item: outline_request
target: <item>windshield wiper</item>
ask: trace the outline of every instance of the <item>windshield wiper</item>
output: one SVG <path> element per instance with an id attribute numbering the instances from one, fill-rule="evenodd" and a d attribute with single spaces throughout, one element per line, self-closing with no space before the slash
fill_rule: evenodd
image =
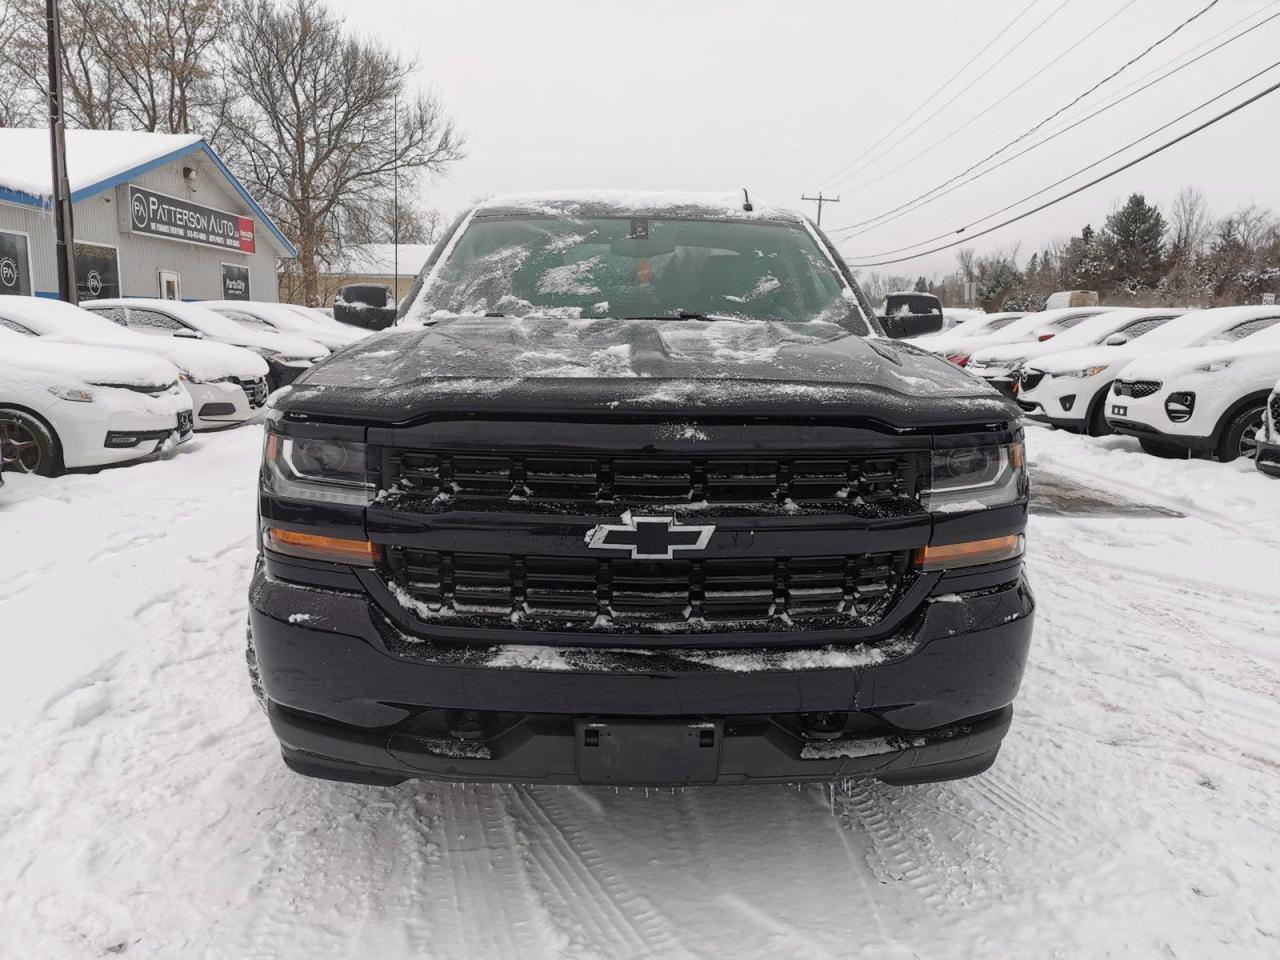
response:
<path id="1" fill-rule="evenodd" d="M 725 319 L 735 319 L 730 317 L 685 310 L 679 310 L 668 314 L 643 316 L 630 316 L 621 318 L 627 320 L 694 320 L 708 322 Z"/>

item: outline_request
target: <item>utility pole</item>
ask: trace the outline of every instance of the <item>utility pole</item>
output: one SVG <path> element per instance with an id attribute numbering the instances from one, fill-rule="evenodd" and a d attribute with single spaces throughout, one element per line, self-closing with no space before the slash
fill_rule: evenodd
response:
<path id="1" fill-rule="evenodd" d="M 816 202 L 817 206 L 817 217 L 816 222 L 817 226 L 821 227 L 822 211 L 824 203 L 836 203 L 840 202 L 840 197 L 830 198 L 823 195 L 822 191 L 819 191 L 818 197 L 813 197 L 802 195 L 802 201 Z"/>
<path id="2" fill-rule="evenodd" d="M 399 302 L 398 283 L 398 247 L 399 231 L 398 208 L 398 93 L 393 96 L 393 149 L 394 153 L 393 164 L 393 304 L 398 307 Z"/>
<path id="3" fill-rule="evenodd" d="M 57 278 L 59 299 L 74 304 L 78 301 L 75 280 L 74 239 L 71 192 L 67 173 L 62 90 L 60 25 L 57 0 L 46 0 L 46 18 L 48 57 L 49 105 L 51 148 L 52 193 L 55 221 Z"/>

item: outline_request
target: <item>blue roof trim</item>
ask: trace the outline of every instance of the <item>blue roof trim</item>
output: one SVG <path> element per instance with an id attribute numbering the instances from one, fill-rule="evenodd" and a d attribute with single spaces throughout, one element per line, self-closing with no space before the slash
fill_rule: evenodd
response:
<path id="1" fill-rule="evenodd" d="M 290 258 L 296 258 L 298 252 L 294 246 L 253 198 L 220 158 L 204 140 L 200 140 L 108 178 L 73 192 L 72 201 L 76 203 L 125 183 L 133 178 L 198 151 L 203 152 L 216 166 L 245 202 L 283 247 Z M 48 199 L 0 187 L 0 199 L 24 205 L 47 208 L 49 204 Z"/>

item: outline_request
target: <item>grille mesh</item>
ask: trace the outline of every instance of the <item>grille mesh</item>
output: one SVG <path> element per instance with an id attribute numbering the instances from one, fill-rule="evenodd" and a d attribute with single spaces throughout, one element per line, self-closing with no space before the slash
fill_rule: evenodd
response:
<path id="1" fill-rule="evenodd" d="M 1129 381 L 1117 380 L 1114 387 L 1114 394 L 1118 396 L 1126 396 L 1139 399 L 1153 395 L 1159 391 L 1162 384 L 1156 381 Z"/>

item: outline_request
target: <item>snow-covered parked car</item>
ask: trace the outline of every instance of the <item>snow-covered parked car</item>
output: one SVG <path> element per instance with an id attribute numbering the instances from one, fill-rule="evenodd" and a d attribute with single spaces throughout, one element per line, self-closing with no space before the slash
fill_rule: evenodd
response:
<path id="1" fill-rule="evenodd" d="M 1219 338 L 1243 337 L 1259 329 L 1253 322 L 1276 313 L 1275 308 L 1251 307 L 1231 307 L 1187 312 L 1168 321 L 1147 320 L 1113 334 L 1100 345 L 1071 350 L 1036 359 L 1022 367 L 1017 400 L 1027 418 L 1062 429 L 1097 436 L 1113 432 L 1107 422 L 1111 387 L 1122 369 L 1139 357 L 1163 351 L 1200 346 Z"/>
<path id="2" fill-rule="evenodd" d="M 290 383 L 305 370 L 328 355 L 330 351 L 315 340 L 261 329 L 249 329 L 222 315 L 199 304 L 159 299 L 127 298 L 83 302 L 80 307 L 103 315 L 118 324 L 147 335 L 212 341 L 250 349 L 262 356 L 268 364 L 268 388 L 273 390 Z"/>
<path id="3" fill-rule="evenodd" d="M 214 342 L 147 336 L 111 322 L 107 318 L 61 301 L 34 297 L 9 296 L 0 298 L 0 325 L 16 333 L 40 338 L 46 342 L 61 342 L 110 347 L 162 357 L 177 367 L 180 380 L 192 399 L 196 430 L 223 428 L 244 422 L 263 410 L 268 393 L 266 361 L 251 350 Z"/>
<path id="4" fill-rule="evenodd" d="M 203 301 L 199 304 L 216 312 L 251 330 L 258 330 L 308 338 L 335 352 L 367 336 L 368 332 L 326 320 L 318 315 L 309 317 L 284 304 L 249 301 Z"/>
<path id="5" fill-rule="evenodd" d="M 1107 421 L 1115 432 L 1137 437 L 1145 451 L 1158 456 L 1183 457 L 1192 454 L 1209 454 L 1224 462 L 1255 457 L 1269 396 L 1280 373 L 1280 309 L 1272 307 L 1271 316 L 1258 317 L 1214 338 L 1209 345 L 1151 354 L 1133 361 L 1119 372 L 1108 403 Z"/>
<path id="6" fill-rule="evenodd" d="M 1011 312 L 985 314 L 970 318 L 938 333 L 910 338 L 904 341 L 940 356 L 948 356 L 961 353 L 969 341 L 976 342 L 976 338 L 1000 331 L 1024 317 L 1025 313 Z"/>
<path id="7" fill-rule="evenodd" d="M 178 382 L 178 369 L 161 358 L 113 348 L 45 341 L 0 327 L 0 456 L 5 471 L 55 476 L 67 469 L 101 467 L 149 457 L 192 437 L 192 400 Z"/>
<path id="8" fill-rule="evenodd" d="M 1269 397 L 1266 409 L 1264 413 L 1263 429 L 1258 439 L 1256 463 L 1257 469 L 1271 476 L 1280 478 L 1280 382 L 1278 382 Z"/>
<path id="9" fill-rule="evenodd" d="M 1023 366 L 1048 355 L 1078 348 L 1101 344 L 1120 333 L 1128 341 L 1181 314 L 1185 310 L 1167 309 L 1124 309 L 1108 310 L 1083 320 L 1065 331 L 1053 336 L 983 348 L 974 352 L 967 365 L 968 369 L 1008 396 L 1014 397 Z"/>
<path id="10" fill-rule="evenodd" d="M 976 354 L 983 350 L 1002 345 L 1031 343 L 1048 341 L 1073 329 L 1087 320 L 1112 308 L 1092 307 L 1044 311 L 1025 314 L 1017 321 L 997 331 L 979 335 L 971 340 L 956 354 L 947 356 L 951 361 L 982 375 L 982 368 L 975 369 Z"/>

